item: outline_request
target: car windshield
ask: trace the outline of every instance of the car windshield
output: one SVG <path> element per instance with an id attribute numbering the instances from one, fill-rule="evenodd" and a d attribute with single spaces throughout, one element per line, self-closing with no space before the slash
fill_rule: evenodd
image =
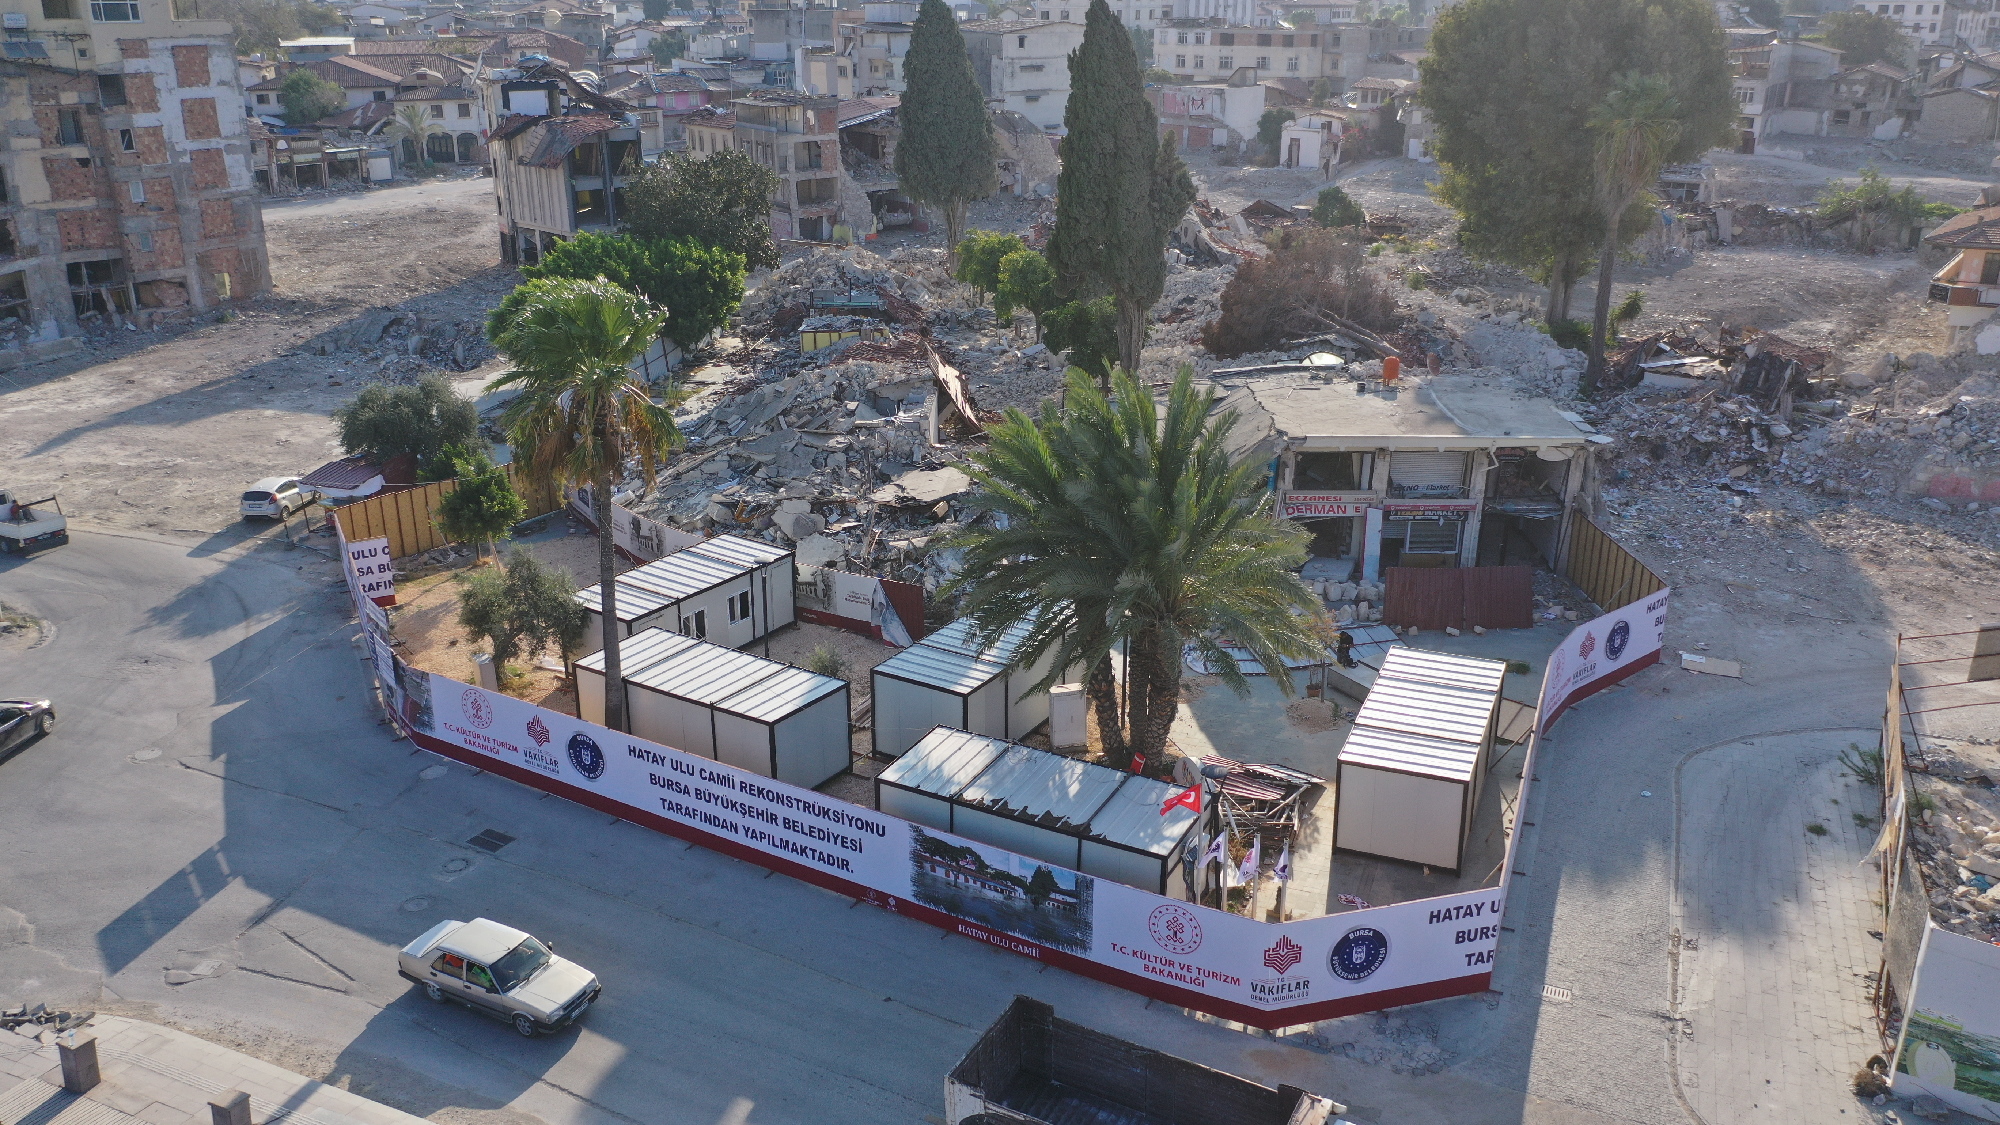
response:
<path id="1" fill-rule="evenodd" d="M 543 945 L 532 937 L 528 937 L 523 942 L 497 961 L 492 967 L 496 984 L 501 992 L 509 992 L 519 985 L 529 980 L 549 963 L 551 955 Z"/>
<path id="2" fill-rule="evenodd" d="M 271 493 L 263 491 L 250 491 L 243 494 L 242 500 L 246 502 L 261 503 L 268 502 L 273 498 Z"/>

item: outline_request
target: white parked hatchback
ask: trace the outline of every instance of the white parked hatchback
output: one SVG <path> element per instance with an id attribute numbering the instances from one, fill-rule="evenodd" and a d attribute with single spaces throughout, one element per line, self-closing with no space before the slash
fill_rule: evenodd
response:
<path id="1" fill-rule="evenodd" d="M 241 496 L 241 514 L 246 517 L 262 517 L 276 519 L 284 519 L 294 512 L 322 499 L 322 494 L 316 489 L 301 485 L 296 478 L 271 477 L 259 480 Z"/>
<path id="2" fill-rule="evenodd" d="M 453 1001 L 511 1023 L 526 1038 L 564 1027 L 581 1017 L 602 991 L 596 976 L 581 966 L 554 954 L 552 947 L 519 930 L 481 917 L 470 922 L 442 921 L 404 948 L 399 955 L 399 975 L 421 986 L 433 1002 Z"/>

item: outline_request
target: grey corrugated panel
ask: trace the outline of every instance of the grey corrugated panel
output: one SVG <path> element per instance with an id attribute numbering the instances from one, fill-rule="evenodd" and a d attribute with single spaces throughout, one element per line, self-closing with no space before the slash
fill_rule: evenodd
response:
<path id="1" fill-rule="evenodd" d="M 1498 698 L 1494 693 L 1421 681 L 1393 678 L 1385 674 L 1377 677 L 1355 719 L 1356 725 L 1432 736 L 1473 743 L 1482 742 Z"/>
<path id="2" fill-rule="evenodd" d="M 760 681 L 714 702 L 718 710 L 760 722 L 772 723 L 796 713 L 847 686 L 846 681 L 790 666 L 777 665 Z"/>
<path id="3" fill-rule="evenodd" d="M 732 649 L 698 641 L 695 645 L 626 678 L 627 683 L 670 694 L 697 704 L 711 705 L 769 678 L 787 666 Z"/>
<path id="4" fill-rule="evenodd" d="M 1500 693 L 1506 673 L 1506 663 L 1501 661 L 1414 648 L 1394 648 L 1387 653 L 1380 667 L 1380 674 L 1385 678 L 1415 680 L 1474 689 L 1496 695 Z"/>
<path id="5" fill-rule="evenodd" d="M 792 551 L 764 542 L 726 534 L 717 536 L 684 549 L 719 561 L 749 567 L 761 566 L 778 561 L 791 554 Z"/>
<path id="6" fill-rule="evenodd" d="M 1198 818 L 1198 814 L 1180 805 L 1162 815 L 1161 807 L 1183 788 L 1153 779 L 1127 774 L 1119 787 L 1091 819 L 1087 833 L 1089 838 L 1162 857 L 1169 856 Z"/>
<path id="7" fill-rule="evenodd" d="M 1003 756 L 1011 744 L 1005 740 L 940 726 L 934 729 L 879 775 L 879 781 L 949 799 L 954 798 L 996 760 Z"/>
<path id="8" fill-rule="evenodd" d="M 751 564 L 724 561 L 688 547 L 618 576 L 615 585 L 619 619 L 629 621 L 748 573 L 755 569 Z M 596 609 L 599 604 L 601 583 L 576 593 L 576 600 L 587 608 Z"/>
<path id="9" fill-rule="evenodd" d="M 967 695 L 1007 672 L 1006 666 L 947 649 L 918 644 L 905 649 L 875 667 L 877 672 L 960 695 Z"/>
<path id="10" fill-rule="evenodd" d="M 702 643 L 693 638 L 659 628 L 649 628 L 622 641 L 620 645 L 621 671 L 627 680 L 656 664 L 669 659 L 692 646 Z M 577 666 L 602 674 L 605 660 L 604 652 L 600 650 L 576 661 Z"/>
<path id="11" fill-rule="evenodd" d="M 982 649 L 972 643 L 973 623 L 967 619 L 958 619 L 928 635 L 919 644 L 923 646 L 944 649 L 963 655 L 974 656 L 996 663 L 1013 664 L 1031 629 L 1030 623 L 1022 622 L 1006 630 L 990 647 Z"/>
<path id="12" fill-rule="evenodd" d="M 1041 827 L 1059 830 L 1080 831 L 1089 823 L 1127 774 L 1067 758 L 1051 752 L 1014 744 L 960 793 L 959 803 Z"/>
<path id="13" fill-rule="evenodd" d="M 1477 768 L 1479 744 L 1401 732 L 1356 726 L 1350 731 L 1338 757 L 1340 764 L 1370 767 L 1458 782 L 1470 782 Z"/>

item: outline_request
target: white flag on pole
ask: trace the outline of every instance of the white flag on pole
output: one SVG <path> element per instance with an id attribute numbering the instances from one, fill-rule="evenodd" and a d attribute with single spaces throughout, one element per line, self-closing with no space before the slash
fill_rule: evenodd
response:
<path id="1" fill-rule="evenodd" d="M 1250 882 L 1257 878 L 1261 863 L 1261 836 L 1253 838 L 1253 846 L 1246 855 L 1238 872 L 1238 879 L 1240 883 Z"/>
<path id="2" fill-rule="evenodd" d="M 1226 859 L 1226 834 L 1218 834 L 1211 842 L 1201 858 L 1197 866 L 1203 866 L 1215 860 Z"/>
<path id="3" fill-rule="evenodd" d="M 1273 871 L 1274 877 L 1279 883 L 1288 883 L 1291 876 L 1291 872 L 1289 848 L 1289 841 L 1284 847 Z"/>

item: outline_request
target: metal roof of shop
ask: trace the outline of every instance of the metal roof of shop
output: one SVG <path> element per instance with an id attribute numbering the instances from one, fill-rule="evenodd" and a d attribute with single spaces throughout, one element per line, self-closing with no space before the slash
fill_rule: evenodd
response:
<path id="1" fill-rule="evenodd" d="M 1067 832 L 1082 832 L 1128 774 L 1068 758 L 1053 752 L 1012 743 L 1004 754 L 962 790 L 957 799 L 960 803 L 1043 828 Z"/>
<path id="2" fill-rule="evenodd" d="M 628 679 L 650 667 L 702 642 L 672 631 L 656 628 L 649 628 L 620 642 L 621 672 Z M 578 667 L 604 674 L 605 652 L 601 650 L 575 661 Z"/>
<path id="3" fill-rule="evenodd" d="M 1123 776 L 1122 783 L 1091 819 L 1086 834 L 1088 838 L 1161 857 L 1169 856 L 1199 818 L 1197 813 L 1178 805 L 1163 815 L 1162 805 L 1181 791 L 1180 787 L 1150 778 L 1130 774 Z"/>
<path id="4" fill-rule="evenodd" d="M 690 546 L 685 550 L 727 563 L 750 567 L 757 567 L 781 560 L 794 552 L 765 542 L 724 534 Z"/>
<path id="5" fill-rule="evenodd" d="M 777 722 L 847 687 L 846 681 L 790 666 L 779 665 L 766 678 L 715 703 L 718 710 L 759 722 Z"/>
<path id="6" fill-rule="evenodd" d="M 1355 726 L 1350 732 L 1338 756 L 1340 764 L 1369 767 L 1459 782 L 1470 782 L 1477 768 L 1479 749 L 1478 744 L 1403 732 Z"/>
<path id="7" fill-rule="evenodd" d="M 1441 652 L 1404 647 L 1387 649 L 1380 667 L 1380 675 L 1391 678 L 1415 680 L 1468 688 L 1496 694 L 1500 693 L 1506 673 L 1506 662 Z"/>
<path id="8" fill-rule="evenodd" d="M 958 796 L 961 791 L 1004 754 L 1011 744 L 1006 740 L 940 726 L 934 728 L 878 776 L 878 781 L 950 799 Z"/>
<path id="9" fill-rule="evenodd" d="M 903 650 L 875 667 L 875 671 L 901 679 L 961 695 L 968 695 L 1006 673 L 1005 665 L 946 648 L 920 643 Z"/>
<path id="10" fill-rule="evenodd" d="M 1355 717 L 1355 726 L 1424 735 L 1477 744 L 1483 741 L 1498 700 L 1497 692 L 1391 677 L 1384 673 L 1379 675 Z"/>
<path id="11" fill-rule="evenodd" d="M 615 581 L 616 611 L 620 621 L 632 621 L 693 595 L 713 588 L 755 569 L 752 564 L 727 562 L 708 554 L 699 553 L 692 547 L 671 553 L 617 577 Z M 594 611 L 600 607 L 600 584 L 577 592 L 574 597 L 578 604 Z"/>
<path id="12" fill-rule="evenodd" d="M 704 642 L 697 643 L 636 673 L 626 673 L 626 682 L 704 705 L 714 705 L 792 668 L 726 647 Z"/>
<path id="13" fill-rule="evenodd" d="M 990 646 L 982 649 L 973 643 L 974 625 L 969 619 L 958 619 L 938 629 L 918 642 L 922 646 L 944 649 L 964 655 L 975 656 L 990 662 L 1012 665 L 1032 628 L 1030 623 L 1022 622 L 1010 627 Z"/>

